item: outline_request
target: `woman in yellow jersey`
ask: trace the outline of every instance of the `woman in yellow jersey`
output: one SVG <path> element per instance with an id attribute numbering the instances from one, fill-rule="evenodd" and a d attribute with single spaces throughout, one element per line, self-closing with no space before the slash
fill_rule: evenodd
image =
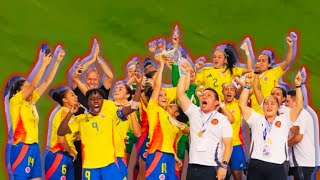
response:
<path id="1" fill-rule="evenodd" d="M 117 159 L 118 165 L 123 179 L 127 179 L 127 178 L 128 170 L 127 172 L 128 161 L 126 156 L 127 132 L 130 130 L 128 129 L 132 130 L 134 136 L 138 138 L 140 137 L 141 133 L 141 129 L 136 113 L 134 112 L 129 115 L 127 121 L 123 121 L 119 120 L 114 127 L 114 136 L 115 152 Z M 120 81 L 116 83 L 115 88 L 116 86 L 115 92 L 113 97 L 115 105 L 119 107 L 122 107 L 130 105 L 129 101 L 131 100 L 132 96 L 132 91 L 129 85 L 125 84 L 125 82 L 124 81 Z"/>
<path id="2" fill-rule="evenodd" d="M 62 86 L 57 88 L 50 90 L 49 94 L 51 98 L 55 101 L 60 105 L 60 109 L 55 114 L 52 120 L 49 125 L 49 130 L 48 134 L 50 142 L 49 141 L 50 146 L 48 147 L 49 153 L 48 151 L 45 157 L 45 178 L 54 180 L 57 179 L 74 179 L 74 171 L 73 160 L 75 160 L 77 153 L 74 143 L 76 136 L 78 132 L 79 125 L 74 115 L 69 123 L 69 125 L 71 132 L 63 136 L 58 136 L 57 134 L 59 126 L 61 122 L 72 107 L 76 103 L 78 103 L 78 98 L 75 94 L 68 86 Z"/>
<path id="3" fill-rule="evenodd" d="M 82 180 L 105 180 L 105 179 L 122 180 L 122 177 L 116 163 L 116 156 L 113 136 L 114 136 L 114 127 L 119 120 L 126 120 L 128 115 L 135 111 L 138 107 L 138 103 L 140 98 L 142 76 L 138 75 L 135 75 L 137 83 L 137 88 L 130 106 L 126 106 L 121 108 L 117 107 L 113 101 L 103 99 L 103 92 L 98 89 L 91 89 L 85 94 L 90 108 L 88 113 L 77 116 L 77 119 L 79 123 L 80 134 L 83 150 L 82 156 L 83 162 L 83 169 Z M 68 113 L 60 125 L 58 131 L 58 136 L 63 136 L 71 131 L 68 124 L 71 117 L 77 110 L 79 106 L 76 104 Z"/>
<path id="4" fill-rule="evenodd" d="M 150 140 L 147 159 L 146 160 L 146 179 L 177 179 L 175 172 L 175 159 L 181 166 L 181 162 L 176 156 L 176 152 L 174 148 L 175 141 L 176 141 L 180 132 L 180 129 L 185 129 L 185 126 L 181 126 L 177 125 L 176 121 L 171 118 L 169 113 L 164 109 L 167 105 L 167 100 L 165 91 L 161 87 L 162 78 L 162 74 L 164 66 L 164 61 L 160 57 L 160 66 L 157 73 L 153 86 L 153 90 L 147 107 L 147 112 L 149 123 L 149 138 Z"/>
<path id="5" fill-rule="evenodd" d="M 291 37 L 287 37 L 286 42 L 288 46 L 287 54 L 285 60 L 275 67 L 271 67 L 275 64 L 274 61 L 274 55 L 271 51 L 267 50 L 264 50 L 258 58 L 258 59 L 255 65 L 255 73 L 259 75 L 259 79 L 261 88 L 261 91 L 264 97 L 266 97 L 270 95 L 270 93 L 274 87 L 278 86 L 278 82 L 279 78 L 283 75 L 288 66 L 292 60 L 293 45 L 293 41 Z M 251 99 L 252 104 L 252 108 L 256 111 L 261 114 L 263 114 L 263 112 L 255 96 L 252 96 Z"/>
<path id="6" fill-rule="evenodd" d="M 234 48 L 230 44 L 218 46 L 213 53 L 213 67 L 205 67 L 198 72 L 196 77 L 195 84 L 201 85 L 207 88 L 211 88 L 215 89 L 218 93 L 220 98 L 223 98 L 222 91 L 222 86 L 223 84 L 231 82 L 236 76 L 240 76 L 250 71 L 251 69 L 251 59 L 248 48 L 246 43 L 240 47 L 246 52 L 247 62 L 247 68 L 236 67 L 237 58 L 235 52 Z"/>
<path id="7" fill-rule="evenodd" d="M 222 92 L 224 96 L 224 103 L 220 104 L 220 108 L 221 108 L 223 112 L 228 118 L 232 126 L 233 132 L 232 141 L 233 149 L 229 163 L 229 164 L 233 178 L 233 179 L 237 180 L 241 180 L 242 178 L 242 171 L 246 169 L 246 161 L 244 151 L 244 143 L 242 135 L 242 119 L 240 110 L 238 106 L 239 101 L 235 99 L 236 91 L 237 90 L 234 84 L 232 83 L 228 83 L 224 85 L 223 86 Z M 226 114 L 231 113 L 231 118 Z"/>
<path id="8" fill-rule="evenodd" d="M 51 53 L 44 55 L 41 66 L 31 82 L 29 82 L 22 78 L 15 82 L 10 89 L 9 101 L 10 109 L 10 114 L 13 132 L 13 138 L 14 140 L 10 151 L 11 175 L 8 169 L 9 176 L 13 176 L 14 179 L 41 179 L 41 170 L 40 153 L 38 145 L 38 123 L 39 119 L 35 104 L 36 103 L 52 81 L 59 66 L 64 56 L 64 51 L 61 50 L 51 71 L 45 81 L 40 86 L 39 83 L 46 68 L 51 61 L 52 60 Z"/>

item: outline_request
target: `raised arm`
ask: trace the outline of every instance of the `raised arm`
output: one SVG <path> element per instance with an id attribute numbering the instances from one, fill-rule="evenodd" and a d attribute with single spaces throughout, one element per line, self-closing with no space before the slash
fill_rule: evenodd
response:
<path id="1" fill-rule="evenodd" d="M 249 107 L 247 105 L 248 100 L 251 87 L 252 82 L 253 80 L 252 73 L 248 73 L 246 76 L 246 83 L 243 88 L 242 92 L 239 99 L 239 107 L 241 111 L 241 113 L 243 117 L 246 121 L 248 120 L 252 113 L 252 109 Z"/>
<path id="2" fill-rule="evenodd" d="M 100 57 L 98 57 L 98 62 L 99 62 L 101 67 L 103 71 L 106 75 L 106 76 L 103 81 L 103 85 L 106 89 L 110 89 L 112 84 L 113 76 L 112 70 L 110 68 L 105 61 L 102 61 L 104 60 Z"/>
<path id="3" fill-rule="evenodd" d="M 233 123 L 235 119 L 234 118 L 234 117 L 230 111 L 226 108 L 225 103 L 221 102 L 220 97 L 219 99 L 219 104 L 220 108 L 222 111 L 222 112 L 228 119 L 231 124 Z"/>
<path id="4" fill-rule="evenodd" d="M 305 69 L 304 66 L 300 72 L 302 77 L 301 88 L 302 93 L 304 102 L 303 105 L 304 103 L 304 107 L 305 109 L 308 105 L 308 93 L 306 85 L 306 82 L 307 74 Z"/>
<path id="5" fill-rule="evenodd" d="M 259 75 L 258 73 L 254 73 L 253 82 L 253 91 L 256 97 L 258 104 L 261 105 L 264 99 L 264 97 L 262 93 L 261 88 L 260 82 Z"/>
<path id="6" fill-rule="evenodd" d="M 160 66 L 156 75 L 156 76 L 153 86 L 153 91 L 151 96 L 152 97 L 150 98 L 154 100 L 154 102 L 157 102 L 161 88 L 162 81 L 162 77 L 164 66 L 164 62 L 161 58 L 159 59 L 160 65 Z"/>
<path id="7" fill-rule="evenodd" d="M 75 113 L 77 112 L 80 106 L 80 104 L 79 103 L 75 103 L 67 114 L 62 121 L 59 126 L 57 133 L 58 136 L 64 136 L 69 133 L 71 133 L 70 127 L 68 125 L 69 121 L 74 114 Z"/>
<path id="8" fill-rule="evenodd" d="M 187 72 L 189 67 L 188 64 L 184 63 L 181 66 L 181 75 L 178 83 L 177 90 L 177 97 L 179 101 L 180 105 L 180 106 L 184 112 L 186 112 L 191 104 L 191 102 L 189 98 L 185 95 L 185 86 L 187 78 L 188 73 Z"/>
<path id="9" fill-rule="evenodd" d="M 138 109 L 138 104 L 140 101 L 141 92 L 142 80 L 143 76 L 141 74 L 135 73 L 134 77 L 137 84 L 137 85 L 133 99 L 131 103 L 131 106 L 127 106 L 122 108 L 122 112 L 124 116 L 127 116 L 133 112 Z"/>
<path id="10" fill-rule="evenodd" d="M 252 60 L 250 55 L 249 48 L 246 42 L 244 42 L 241 46 L 240 48 L 245 51 L 247 64 L 247 68 L 245 69 L 243 69 L 243 74 L 247 73 L 252 71 Z"/>
<path id="11" fill-rule="evenodd" d="M 52 69 L 43 83 L 39 86 L 38 90 L 37 90 L 40 96 L 43 94 L 53 80 L 56 74 L 58 68 L 65 55 L 65 54 L 64 50 L 61 50 L 58 55 L 56 62 L 55 62 L 53 67 Z"/>
<path id="12" fill-rule="evenodd" d="M 303 108 L 303 100 L 301 88 L 301 83 L 302 79 L 300 71 L 299 70 L 295 78 L 296 92 L 296 98 L 295 102 L 296 102 L 295 106 L 290 110 L 290 120 L 294 122 L 298 117 L 300 113 Z"/>
<path id="13" fill-rule="evenodd" d="M 44 56 L 42 63 L 38 71 L 31 82 L 30 86 L 24 90 L 22 91 L 22 95 L 23 99 L 25 99 L 31 95 L 38 85 L 44 72 L 46 68 L 50 63 L 52 59 L 51 54 L 50 52 L 49 54 Z"/>
<path id="14" fill-rule="evenodd" d="M 284 72 L 287 68 L 287 67 L 293 59 L 292 60 L 293 46 L 293 41 L 291 37 L 289 36 L 290 37 L 286 37 L 286 42 L 288 46 L 287 53 L 285 59 L 280 65 L 283 71 L 284 69 Z"/>

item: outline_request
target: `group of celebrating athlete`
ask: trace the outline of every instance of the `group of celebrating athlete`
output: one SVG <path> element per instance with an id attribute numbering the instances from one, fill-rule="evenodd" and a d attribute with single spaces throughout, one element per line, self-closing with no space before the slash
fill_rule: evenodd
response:
<path id="1" fill-rule="evenodd" d="M 46 148 L 41 156 L 38 141 L 38 125 L 39 119 L 36 104 L 42 94 L 46 92 L 54 78 L 65 53 L 61 46 L 57 46 L 53 52 L 43 44 L 37 63 L 27 78 L 15 76 L 8 81 L 4 97 L 4 105 L 8 127 L 8 141 L 6 149 L 6 163 L 9 179 L 68 179 L 96 180 L 101 179 L 123 180 L 128 179 L 128 162 L 134 162 L 133 179 L 162 180 L 166 179 L 175 180 L 181 179 L 183 169 L 187 169 L 186 180 L 229 179 L 242 180 L 244 173 L 248 179 L 286 179 L 292 175 L 296 179 L 311 179 L 319 162 L 319 133 L 317 116 L 308 103 L 306 87 L 306 73 L 304 69 L 296 74 L 294 81 L 295 86 L 291 88 L 282 81 L 282 76 L 289 68 L 296 57 L 297 47 L 297 36 L 293 32 L 286 37 L 287 53 L 283 61 L 276 65 L 273 52 L 265 49 L 256 59 L 249 38 L 245 39 L 240 48 L 246 56 L 246 64 L 240 64 L 239 54 L 234 45 L 224 44 L 214 48 L 211 62 L 207 62 L 205 57 L 192 59 L 189 53 L 181 44 L 179 27 L 175 26 L 169 43 L 163 38 L 153 40 L 148 43 L 148 57 L 140 61 L 140 57 L 134 57 L 126 64 L 126 79 L 115 82 L 112 70 L 101 54 L 98 42 L 94 40 L 91 51 L 84 59 L 75 61 L 68 73 L 68 85 L 51 87 L 48 94 L 57 105 L 48 118 L 40 117 L 42 121 L 47 121 L 48 127 Z M 165 85 L 163 77 L 168 77 L 165 71 L 171 72 L 171 83 Z M 128 161 L 135 151 L 137 161 Z"/>

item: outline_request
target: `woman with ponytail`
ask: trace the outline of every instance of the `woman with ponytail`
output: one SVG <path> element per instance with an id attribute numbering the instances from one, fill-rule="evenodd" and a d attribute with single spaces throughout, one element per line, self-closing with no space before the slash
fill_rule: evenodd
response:
<path id="1" fill-rule="evenodd" d="M 52 81 L 65 54 L 63 50 L 60 50 L 57 55 L 57 59 L 52 60 L 51 53 L 46 54 L 44 53 L 39 53 L 44 57 L 39 59 L 42 61 L 37 72 L 30 82 L 29 82 L 23 78 L 19 78 L 16 82 L 13 82 L 10 91 L 9 97 L 10 117 L 12 126 L 13 140 L 10 152 L 10 160 L 11 167 L 8 171 L 10 178 L 17 179 L 41 179 L 41 167 L 40 152 L 38 144 L 38 126 L 39 118 L 35 104 L 36 103 Z M 55 60 L 53 67 L 43 83 L 39 83 L 48 65 Z"/>
<path id="2" fill-rule="evenodd" d="M 60 105 L 60 109 L 55 114 L 49 126 L 48 137 L 49 142 L 48 152 L 45 157 L 45 179 L 74 179 L 73 160 L 76 160 L 77 152 L 74 143 L 79 128 L 79 124 L 76 120 L 76 118 L 73 114 L 72 121 L 68 123 L 71 132 L 63 136 L 58 136 L 57 132 L 61 122 L 73 106 L 78 103 L 78 98 L 75 94 L 69 87 L 65 86 L 61 86 L 55 89 L 51 89 L 49 93 L 50 97 Z"/>
<path id="3" fill-rule="evenodd" d="M 237 62 L 238 57 L 237 53 L 235 49 L 230 43 L 226 45 L 221 45 L 217 47 L 213 53 L 213 62 L 212 67 L 205 67 L 198 72 L 196 78 L 195 83 L 203 86 L 207 88 L 211 88 L 215 89 L 218 93 L 219 97 L 223 99 L 222 89 L 222 85 L 226 83 L 230 83 L 236 76 L 240 76 L 250 71 L 251 71 L 251 58 L 249 54 L 248 45 L 244 44 L 240 47 L 245 51 L 247 59 L 247 68 L 241 68 L 236 66 L 238 61 Z"/>

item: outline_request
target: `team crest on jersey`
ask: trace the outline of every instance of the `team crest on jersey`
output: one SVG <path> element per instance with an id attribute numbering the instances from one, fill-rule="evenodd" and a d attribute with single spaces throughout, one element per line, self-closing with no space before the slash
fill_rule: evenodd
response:
<path id="1" fill-rule="evenodd" d="M 159 180 L 165 180 L 165 175 L 164 174 L 160 174 L 159 176 Z"/>
<path id="2" fill-rule="evenodd" d="M 216 125 L 217 125 L 219 121 L 216 119 L 212 119 L 211 122 L 211 124 Z"/>
<path id="3" fill-rule="evenodd" d="M 208 78 L 213 76 L 211 75 L 210 73 L 207 77 Z"/>
<path id="4" fill-rule="evenodd" d="M 282 122 L 278 121 L 274 124 L 279 128 L 281 127 L 281 123 Z"/>
<path id="5" fill-rule="evenodd" d="M 144 152 L 143 155 L 144 158 L 147 158 L 147 152 Z"/>
<path id="6" fill-rule="evenodd" d="M 26 167 L 25 170 L 26 173 L 30 173 L 30 167 Z"/>
<path id="7" fill-rule="evenodd" d="M 264 81 L 268 81 L 268 77 L 266 75 L 263 79 Z"/>
<path id="8" fill-rule="evenodd" d="M 102 118 L 106 117 L 104 116 L 106 115 L 102 113 L 100 116 Z"/>
<path id="9" fill-rule="evenodd" d="M 65 177 L 64 175 L 60 177 L 60 180 L 66 180 L 66 175 Z"/>

